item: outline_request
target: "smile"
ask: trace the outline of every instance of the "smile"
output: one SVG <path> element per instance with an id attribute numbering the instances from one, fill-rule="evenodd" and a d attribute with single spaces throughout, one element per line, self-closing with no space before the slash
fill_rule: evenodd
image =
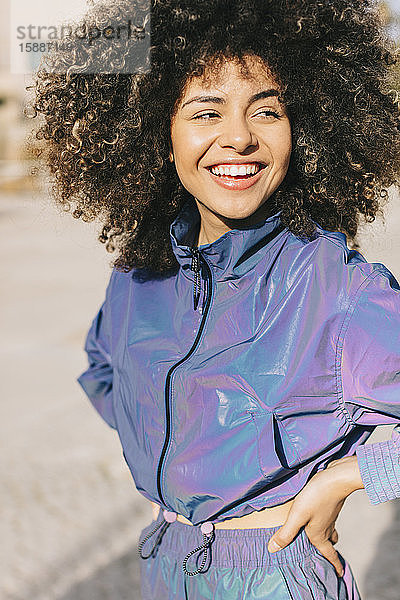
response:
<path id="1" fill-rule="evenodd" d="M 248 188 L 258 181 L 267 165 L 260 163 L 252 163 L 250 164 L 245 164 L 225 165 L 223 164 L 207 167 L 207 170 L 210 174 L 213 180 L 221 186 L 228 189 L 240 190 Z"/>
<path id="2" fill-rule="evenodd" d="M 217 165 L 209 167 L 212 173 L 219 176 L 228 176 L 233 177 L 250 176 L 254 175 L 265 166 L 260 163 L 253 163 L 251 164 L 246 164 L 224 165 Z"/>

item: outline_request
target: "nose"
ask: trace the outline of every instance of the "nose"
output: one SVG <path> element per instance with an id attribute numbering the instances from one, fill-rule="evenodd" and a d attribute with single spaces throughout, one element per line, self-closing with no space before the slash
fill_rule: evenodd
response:
<path id="1" fill-rule="evenodd" d="M 238 152 L 244 152 L 249 146 L 253 146 L 257 144 L 257 138 L 250 125 L 245 118 L 235 117 L 235 118 L 227 119 L 224 124 L 224 129 L 219 138 L 219 143 L 221 147 L 229 147 L 234 149 Z"/>

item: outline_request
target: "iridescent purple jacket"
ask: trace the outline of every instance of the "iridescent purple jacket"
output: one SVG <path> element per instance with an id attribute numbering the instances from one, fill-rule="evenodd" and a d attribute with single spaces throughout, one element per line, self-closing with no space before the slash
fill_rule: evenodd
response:
<path id="1" fill-rule="evenodd" d="M 180 267 L 169 277 L 146 279 L 138 268 L 124 274 L 113 270 L 104 302 L 90 328 L 85 345 L 90 367 L 77 379 L 101 416 L 118 432 L 125 457 L 138 490 L 150 500 L 189 519 L 195 526 L 206 521 L 219 521 L 283 503 L 294 497 L 317 470 L 324 469 L 331 460 L 356 453 L 363 481 L 372 504 L 400 497 L 400 288 L 393 274 L 381 263 L 368 263 L 361 254 L 347 247 L 345 235 L 319 228 L 311 241 L 298 238 L 280 223 L 280 212 L 247 229 L 229 231 L 214 242 L 192 250 L 201 219 L 194 201 L 188 201 L 170 228 L 171 244 Z M 392 439 L 375 444 L 363 445 L 377 425 L 394 424 Z"/>

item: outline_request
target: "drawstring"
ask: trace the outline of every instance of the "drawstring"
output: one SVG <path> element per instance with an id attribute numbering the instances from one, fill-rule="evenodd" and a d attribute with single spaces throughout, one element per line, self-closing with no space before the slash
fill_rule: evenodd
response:
<path id="1" fill-rule="evenodd" d="M 195 271 L 194 272 L 193 300 L 194 310 L 197 310 L 197 308 L 200 296 L 201 288 L 200 264 L 199 251 L 197 248 L 193 247 L 191 249 L 192 255 L 191 270 Z"/>
<path id="2" fill-rule="evenodd" d="M 145 537 L 138 545 L 138 551 L 139 557 L 143 559 L 147 559 L 152 556 L 159 542 L 163 536 L 166 530 L 172 522 L 173 523 L 177 518 L 177 514 L 171 511 L 163 510 L 163 514 L 164 520 L 159 522 Z M 151 538 L 158 530 L 160 528 L 160 532 L 156 539 L 151 552 L 147 555 L 143 555 L 142 552 L 143 547 L 147 540 Z"/>
<path id="3" fill-rule="evenodd" d="M 211 521 L 205 521 L 200 527 L 203 537 L 203 543 L 199 546 L 187 554 L 182 564 L 183 572 L 187 575 L 198 575 L 198 573 L 202 573 L 208 558 L 210 547 L 215 538 L 214 525 Z M 145 560 L 156 553 L 155 551 L 162 537 L 170 525 L 176 521 L 178 514 L 167 510 L 163 510 L 163 520 L 158 523 L 143 539 L 138 546 L 138 555 Z M 204 554 L 202 562 L 199 568 L 194 571 L 187 571 L 186 566 L 187 562 L 191 556 L 201 550 Z M 142 550 L 145 544 L 159 529 L 160 531 L 149 554 L 143 554 Z"/>
<path id="4" fill-rule="evenodd" d="M 205 278 L 204 283 L 204 290 L 202 306 L 202 312 L 204 312 L 205 303 L 207 298 L 208 292 L 208 280 L 209 279 Z"/>
<path id="5" fill-rule="evenodd" d="M 206 521 L 201 526 L 201 530 L 203 534 L 203 541 L 202 545 L 194 549 L 188 553 L 184 560 L 182 565 L 184 573 L 189 576 L 193 576 L 203 572 L 204 567 L 206 563 L 208 556 L 208 552 L 211 545 L 215 538 L 214 527 L 212 522 Z M 186 569 L 186 565 L 189 558 L 198 551 L 204 552 L 204 556 L 201 564 L 199 568 L 194 571 L 189 571 Z"/>
<path id="6" fill-rule="evenodd" d="M 182 567 L 185 574 L 189 576 L 193 576 L 202 573 L 207 561 L 210 547 L 215 538 L 214 525 L 211 521 L 207 521 L 202 523 L 200 528 L 203 535 L 203 543 L 198 547 L 189 552 L 182 563 Z M 163 518 L 144 538 L 138 545 L 138 553 L 140 558 L 147 559 L 154 555 L 157 546 L 170 524 L 177 520 L 177 513 L 171 511 L 163 510 Z M 204 552 L 204 556 L 200 567 L 193 571 L 189 571 L 186 569 L 186 565 L 189 558 L 198 551 Z M 145 555 L 141 552 L 145 544 L 159 529 L 160 531 L 149 554 Z"/>

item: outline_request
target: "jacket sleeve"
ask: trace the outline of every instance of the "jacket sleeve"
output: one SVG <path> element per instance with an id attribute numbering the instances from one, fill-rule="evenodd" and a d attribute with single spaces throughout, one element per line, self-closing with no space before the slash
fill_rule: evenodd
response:
<path id="1" fill-rule="evenodd" d="M 356 450 L 356 454 L 361 476 L 366 492 L 371 504 L 376 504 L 400 497 L 400 287 L 392 273 L 378 262 L 379 267 L 364 281 L 357 291 L 345 318 L 339 340 L 338 372 L 344 406 L 353 423 L 370 427 L 371 433 L 376 426 L 394 424 L 391 439 L 381 442 L 359 445 Z"/>
<path id="2" fill-rule="evenodd" d="M 97 411 L 110 427 L 116 429 L 116 424 L 113 409 L 112 399 L 113 387 L 113 373 L 111 343 L 111 311 L 110 309 L 112 284 L 114 275 L 114 270 L 107 288 L 105 300 L 99 310 L 91 325 L 87 335 L 84 348 L 88 359 L 88 368 L 76 379 L 83 389 Z"/>

